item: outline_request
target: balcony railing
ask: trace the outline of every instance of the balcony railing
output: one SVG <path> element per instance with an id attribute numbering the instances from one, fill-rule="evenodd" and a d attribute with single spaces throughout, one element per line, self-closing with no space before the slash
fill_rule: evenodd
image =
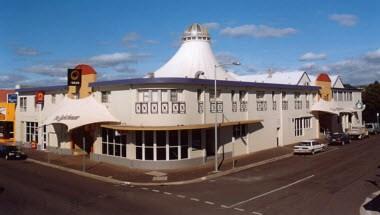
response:
<path id="1" fill-rule="evenodd" d="M 136 102 L 135 105 L 135 113 L 138 114 L 157 114 L 159 113 L 164 114 L 168 114 L 170 113 L 169 102 L 160 102 L 162 103 L 156 102 Z M 176 114 L 185 114 L 186 112 L 186 103 L 184 102 L 172 102 L 171 105 L 171 113 Z"/>
<path id="2" fill-rule="evenodd" d="M 238 108 L 237 107 L 237 103 L 238 102 L 234 101 L 232 103 L 232 112 L 237 112 Z"/>
<path id="3" fill-rule="evenodd" d="M 267 102 L 265 101 L 257 101 L 257 111 L 266 111 L 267 109 Z"/>
<path id="4" fill-rule="evenodd" d="M 246 112 L 247 110 L 247 101 L 240 101 L 240 112 Z"/>
<path id="5" fill-rule="evenodd" d="M 212 113 L 219 112 L 217 113 L 222 113 L 223 111 L 223 103 L 222 101 L 219 101 L 215 102 L 210 102 L 210 112 Z"/>
<path id="6" fill-rule="evenodd" d="M 288 110 L 288 101 L 282 101 L 282 110 Z"/>

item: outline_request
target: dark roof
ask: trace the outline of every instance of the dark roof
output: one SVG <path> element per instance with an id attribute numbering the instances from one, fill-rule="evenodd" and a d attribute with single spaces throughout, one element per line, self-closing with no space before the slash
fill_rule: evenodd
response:
<path id="1" fill-rule="evenodd" d="M 118 87 L 128 85 L 140 85 L 161 84 L 172 84 L 189 85 L 193 84 L 198 85 L 208 85 L 213 86 L 215 80 L 205 79 L 183 78 L 137 78 L 135 79 L 127 79 L 107 81 L 101 81 L 90 83 L 90 87 L 96 88 L 107 87 Z M 218 80 L 217 83 L 218 86 L 249 87 L 264 88 L 279 89 L 283 89 L 318 90 L 320 89 L 320 87 L 314 86 L 290 85 L 284 84 L 261 83 L 253 82 L 231 81 L 223 80 Z"/>
<path id="2" fill-rule="evenodd" d="M 63 91 L 67 91 L 67 85 L 61 85 L 57 86 L 53 86 L 37 87 L 24 88 L 16 89 L 15 91 L 22 94 L 23 93 L 34 93 L 38 91 L 50 92 Z"/>
<path id="3" fill-rule="evenodd" d="M 334 90 L 344 90 L 348 91 L 346 90 L 351 91 L 362 91 L 362 89 L 360 89 L 349 84 L 343 84 L 344 86 L 344 88 L 331 88 Z"/>

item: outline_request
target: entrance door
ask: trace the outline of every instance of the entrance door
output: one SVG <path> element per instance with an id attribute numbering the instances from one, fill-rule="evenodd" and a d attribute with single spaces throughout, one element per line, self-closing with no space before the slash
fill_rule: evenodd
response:
<path id="1" fill-rule="evenodd" d="M 88 154 L 92 151 L 91 150 L 93 144 L 95 140 L 91 132 L 93 132 L 91 130 L 87 131 L 85 130 L 83 126 L 82 127 L 76 128 L 71 131 L 71 140 L 73 144 L 73 149 L 78 148 L 84 151 Z"/>
<path id="2" fill-rule="evenodd" d="M 214 156 L 215 154 L 215 132 L 214 128 L 210 129 L 207 129 L 206 132 L 206 155 L 209 156 Z"/>

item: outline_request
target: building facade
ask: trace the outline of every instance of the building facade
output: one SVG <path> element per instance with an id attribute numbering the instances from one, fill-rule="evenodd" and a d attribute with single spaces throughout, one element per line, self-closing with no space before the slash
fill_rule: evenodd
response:
<path id="1" fill-rule="evenodd" d="M 216 60 L 212 52 L 209 35 L 206 28 L 194 23 L 184 33 L 182 45 L 173 58 L 155 72 L 144 78 L 107 81 L 96 81 L 96 71 L 88 65 L 79 65 L 76 69 L 81 70 L 82 84 L 74 88 L 70 86 L 61 86 L 19 89 L 16 124 L 16 140 L 22 144 L 37 141 L 40 149 L 47 149 L 66 154 L 78 154 L 85 153 L 95 160 L 125 165 L 133 168 L 152 169 L 170 169 L 201 165 L 213 158 L 217 154 L 222 159 L 295 143 L 305 139 L 319 138 L 326 131 L 342 131 L 354 125 L 361 125 L 361 112 L 363 108 L 360 90 L 345 88 L 340 79 L 333 82 L 325 72 L 314 78 L 303 72 L 298 75 L 290 75 L 291 83 L 278 83 L 270 78 L 278 75 L 270 73 L 264 81 L 256 81 L 253 76 L 249 78 L 240 76 L 226 71 Z M 44 91 L 44 102 L 39 104 L 35 102 L 36 92 Z M 214 147 L 215 137 L 215 117 L 217 124 L 217 152 Z M 216 77 L 217 89 L 215 96 L 214 81 Z"/>

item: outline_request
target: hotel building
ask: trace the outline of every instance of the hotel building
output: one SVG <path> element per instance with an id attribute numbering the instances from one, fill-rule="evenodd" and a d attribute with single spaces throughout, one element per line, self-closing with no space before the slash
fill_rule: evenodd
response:
<path id="1" fill-rule="evenodd" d="M 93 160 L 115 163 L 133 168 L 150 169 L 170 169 L 201 165 L 214 157 L 216 153 L 221 158 L 244 155 L 254 152 L 295 143 L 307 139 L 319 138 L 327 131 L 343 131 L 353 126 L 361 126 L 363 108 L 360 90 L 345 87 L 339 76 L 330 76 L 324 72 L 315 77 L 301 71 L 287 72 L 269 72 L 265 74 L 240 76 L 227 71 L 217 61 L 211 49 L 211 39 L 207 29 L 198 24 L 194 24 L 184 31 L 181 46 L 177 52 L 164 66 L 142 78 L 107 81 L 96 81 L 96 72 L 90 65 L 78 65 L 74 70 L 80 71 L 81 81 L 79 86 L 56 86 L 18 89 L 18 104 L 16 110 L 16 140 L 21 144 L 38 143 L 38 148 L 65 154 L 88 154 Z M 215 136 L 214 129 L 215 116 L 217 120 L 218 147 L 216 151 L 214 147 Z M 214 77 L 217 81 L 217 90 L 214 94 Z M 42 95 L 43 100 L 37 100 L 35 95 Z"/>

